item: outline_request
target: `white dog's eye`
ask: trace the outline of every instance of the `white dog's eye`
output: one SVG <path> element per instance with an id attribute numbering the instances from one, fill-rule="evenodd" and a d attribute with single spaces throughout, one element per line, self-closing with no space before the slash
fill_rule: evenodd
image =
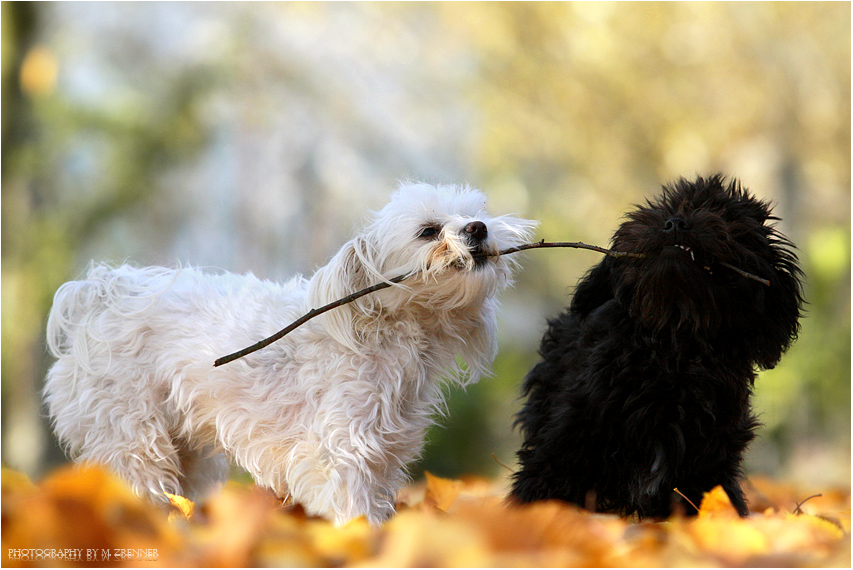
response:
<path id="1" fill-rule="evenodd" d="M 428 239 L 436 237 L 440 232 L 440 228 L 436 226 L 427 226 L 423 228 L 418 236 L 418 238 Z"/>

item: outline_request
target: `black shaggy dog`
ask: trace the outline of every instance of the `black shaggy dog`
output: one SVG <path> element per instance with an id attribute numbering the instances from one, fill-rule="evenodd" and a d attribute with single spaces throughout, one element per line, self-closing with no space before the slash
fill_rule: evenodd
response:
<path id="1" fill-rule="evenodd" d="M 514 476 L 512 498 L 520 502 L 558 498 L 596 511 L 666 518 L 677 508 L 690 515 L 696 510 L 672 490 L 676 488 L 698 506 L 704 493 L 721 484 L 741 517 L 749 513 L 740 485 L 742 456 L 758 425 L 749 403 L 757 368 L 772 369 L 797 335 L 802 302 L 801 279 L 793 244 L 774 228 L 770 205 L 754 197 L 736 181 L 727 184 L 721 175 L 689 181 L 682 179 L 630 213 L 613 237 L 613 250 L 640 253 L 641 257 L 606 257 L 579 282 L 569 310 L 550 322 L 539 351 L 543 360 L 528 373 L 522 392 L 529 397 L 518 416 L 524 437 L 519 470 Z M 730 265 L 769 281 L 769 286 L 738 273 Z"/>

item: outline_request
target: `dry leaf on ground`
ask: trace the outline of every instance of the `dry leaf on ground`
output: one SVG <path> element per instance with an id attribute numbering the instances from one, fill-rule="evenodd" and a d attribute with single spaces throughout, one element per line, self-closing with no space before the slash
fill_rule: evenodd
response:
<path id="1" fill-rule="evenodd" d="M 397 515 L 380 528 L 371 528 L 362 517 L 338 529 L 325 520 L 306 516 L 298 506 L 284 506 L 271 493 L 250 485 L 230 483 L 205 503 L 197 505 L 180 496 L 170 496 L 172 507 L 160 508 L 141 501 L 118 479 L 97 467 L 63 467 L 36 485 L 17 471 L 2 469 L 3 564 L 7 566 L 336 566 L 389 567 L 458 566 L 499 567 L 585 566 L 618 567 L 712 566 L 850 566 L 850 494 L 848 489 L 820 489 L 821 496 L 801 502 L 816 490 L 807 491 L 759 477 L 746 483 L 749 502 L 757 510 L 747 519 L 738 518 L 722 488 L 705 494 L 698 517 L 639 523 L 612 515 L 593 514 L 555 501 L 523 506 L 512 505 L 505 500 L 506 482 L 477 479 L 451 480 L 428 474 L 425 482 L 403 489 Z"/>

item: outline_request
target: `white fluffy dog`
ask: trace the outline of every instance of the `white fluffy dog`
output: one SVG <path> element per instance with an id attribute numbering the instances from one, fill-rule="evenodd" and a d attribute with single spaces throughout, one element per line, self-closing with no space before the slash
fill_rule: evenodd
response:
<path id="1" fill-rule="evenodd" d="M 485 199 L 479 191 L 459 187 L 404 184 L 361 234 L 350 241 L 310 279 L 298 276 L 283 285 L 260 280 L 252 275 L 210 274 L 194 268 L 177 269 L 92 266 L 84 280 L 68 282 L 57 291 L 47 325 L 48 347 L 57 360 L 48 373 L 44 394 L 57 436 L 74 458 L 106 464 L 127 479 L 138 493 L 166 503 L 165 492 L 199 499 L 229 475 L 227 456 L 253 476 L 257 483 L 341 524 L 362 514 L 374 525 L 393 515 L 396 490 L 406 478 L 405 465 L 418 457 L 432 416 L 442 405 L 442 379 L 466 384 L 488 373 L 496 351 L 496 293 L 511 282 L 512 256 L 477 257 L 526 242 L 536 222 L 508 216 L 490 217 L 484 209 Z M 270 335 L 310 310 L 380 281 L 416 270 L 421 272 L 399 284 L 322 314 L 267 348 L 215 369 L 213 360 Z"/>

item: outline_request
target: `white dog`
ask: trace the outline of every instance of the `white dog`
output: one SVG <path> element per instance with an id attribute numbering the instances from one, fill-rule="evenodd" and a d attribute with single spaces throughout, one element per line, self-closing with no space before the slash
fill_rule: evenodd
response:
<path id="1" fill-rule="evenodd" d="M 491 218 L 484 209 L 484 195 L 468 188 L 405 184 L 367 227 L 309 279 L 298 276 L 283 285 L 257 279 L 253 275 L 211 274 L 195 269 L 140 268 L 93 265 L 84 280 L 68 282 L 57 291 L 47 325 L 48 348 L 58 360 L 48 372 L 44 394 L 57 436 L 74 458 L 106 464 L 127 479 L 137 492 L 157 501 L 168 502 L 163 492 L 199 499 L 229 475 L 227 455 L 261 485 L 341 524 L 362 514 L 374 525 L 393 515 L 396 490 L 406 478 L 405 465 L 419 456 L 431 417 L 442 406 L 442 379 L 467 384 L 488 373 L 496 351 L 496 293 L 511 282 L 512 256 L 481 256 L 527 242 L 536 222 L 508 216 Z M 213 360 L 268 336 L 310 310 L 373 284 L 417 269 L 421 272 L 400 283 L 318 316 L 267 348 L 215 369 Z"/>

